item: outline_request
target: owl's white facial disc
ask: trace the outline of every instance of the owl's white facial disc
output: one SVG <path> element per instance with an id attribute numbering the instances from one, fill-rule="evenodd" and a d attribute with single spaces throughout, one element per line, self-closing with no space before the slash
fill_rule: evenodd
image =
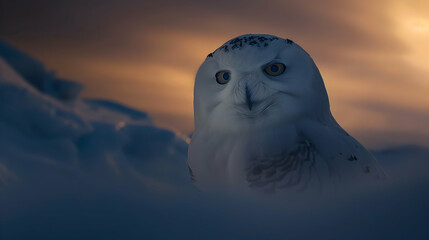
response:
<path id="1" fill-rule="evenodd" d="M 304 116 L 312 116 L 319 117 L 329 110 L 329 104 L 325 88 L 317 68 L 311 58 L 301 47 L 289 40 L 269 35 L 244 35 L 229 41 L 207 57 L 197 73 L 194 92 L 194 105 L 196 129 L 206 127 L 222 131 L 243 131 L 292 122 Z"/>

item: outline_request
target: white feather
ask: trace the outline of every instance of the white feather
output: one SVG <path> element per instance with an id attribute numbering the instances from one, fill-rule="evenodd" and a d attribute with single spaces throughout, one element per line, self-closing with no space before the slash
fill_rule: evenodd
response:
<path id="1" fill-rule="evenodd" d="M 269 35 L 244 35 L 229 41 L 207 57 L 197 73 L 194 91 L 195 130 L 190 143 L 188 161 L 195 183 L 200 189 L 219 190 L 276 192 L 290 190 L 322 189 L 327 187 L 360 183 L 370 183 L 385 178 L 385 174 L 373 156 L 360 144 L 343 130 L 337 123 L 330 112 L 328 96 L 321 76 L 317 67 L 309 55 L 300 47 L 292 41 Z M 277 62 L 286 66 L 285 72 L 277 76 L 271 76 L 264 71 L 265 67 Z M 231 79 L 225 84 L 218 84 L 215 75 L 220 71 L 228 71 Z"/>

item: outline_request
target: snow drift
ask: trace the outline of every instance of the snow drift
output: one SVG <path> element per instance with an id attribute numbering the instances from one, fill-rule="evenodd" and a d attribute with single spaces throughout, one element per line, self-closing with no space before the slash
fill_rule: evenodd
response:
<path id="1" fill-rule="evenodd" d="M 54 73 L 46 71 L 43 64 L 6 44 L 0 43 L 0 239 L 231 239 L 429 239 L 429 231 L 426 226 L 429 221 L 429 150 L 418 146 L 405 146 L 373 151 L 391 179 L 382 188 L 366 189 L 352 189 L 348 195 L 300 200 L 279 199 L 271 198 L 253 199 L 246 196 L 217 196 L 201 194 L 192 187 L 186 164 L 187 139 L 179 134 L 155 126 L 147 114 L 107 100 L 83 99 L 78 96 L 82 86 L 76 83 L 56 77 Z"/>
<path id="2" fill-rule="evenodd" d="M 123 176 L 138 175 L 146 171 L 152 178 L 145 179 L 149 184 L 161 184 L 163 180 L 158 178 L 163 175 L 169 179 L 176 177 L 188 180 L 186 164 L 185 165 L 187 145 L 184 138 L 180 137 L 174 132 L 154 126 L 151 120 L 147 114 L 107 100 L 83 99 L 78 97 L 79 84 L 57 79 L 53 73 L 46 72 L 42 64 L 22 53 L 0 42 L 0 157 L 0 162 L 3 169 L 0 173 L 0 184 L 5 185 L 10 184 L 13 177 L 16 181 L 27 178 L 31 175 L 43 175 L 39 168 L 59 168 L 73 172 L 82 172 L 89 170 L 110 172 L 113 176 Z M 168 163 L 158 169 L 159 162 Z M 30 166 L 38 168 L 32 170 Z M 145 167 L 148 163 L 151 167 Z M 15 66 L 16 70 L 10 66 Z"/>

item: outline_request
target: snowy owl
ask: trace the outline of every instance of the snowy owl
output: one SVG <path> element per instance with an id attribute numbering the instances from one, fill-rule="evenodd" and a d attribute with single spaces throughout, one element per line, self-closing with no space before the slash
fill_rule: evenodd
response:
<path id="1" fill-rule="evenodd" d="M 316 65 L 308 53 L 291 40 L 269 35 L 259 35 L 249 34 L 232 39 L 207 56 L 197 72 L 194 89 L 194 110 L 195 128 L 189 148 L 188 163 L 191 178 L 199 189 L 218 189 L 272 192 L 292 190 L 297 191 L 312 188 L 322 189 L 328 186 L 336 186 L 351 183 L 373 182 L 385 178 L 385 174 L 374 157 L 356 140 L 342 129 L 331 114 L 328 97 L 323 80 Z"/>

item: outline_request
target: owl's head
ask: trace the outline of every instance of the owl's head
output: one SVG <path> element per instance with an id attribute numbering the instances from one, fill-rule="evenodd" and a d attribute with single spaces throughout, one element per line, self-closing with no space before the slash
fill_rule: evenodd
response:
<path id="1" fill-rule="evenodd" d="M 300 46 L 288 39 L 284 39 L 270 35 L 242 35 L 229 41 L 208 56 L 199 69 L 196 77 L 194 94 L 195 130 L 206 127 L 221 131 L 244 131 L 279 124 L 292 123 L 304 117 L 321 119 L 330 116 L 329 102 L 322 78 L 313 60 Z"/>

